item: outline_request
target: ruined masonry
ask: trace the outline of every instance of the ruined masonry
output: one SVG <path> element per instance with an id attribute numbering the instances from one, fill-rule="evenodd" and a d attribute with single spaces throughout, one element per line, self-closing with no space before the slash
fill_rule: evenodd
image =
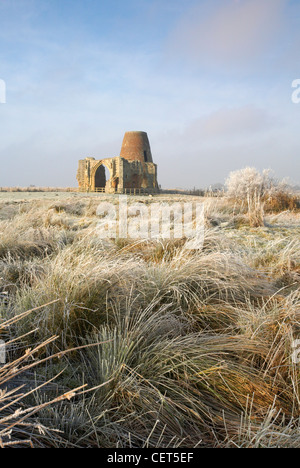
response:
<path id="1" fill-rule="evenodd" d="M 123 141 L 120 156 L 98 160 L 92 157 L 88 157 L 79 161 L 79 166 L 77 174 L 77 178 L 80 190 L 85 191 L 113 193 L 123 193 L 130 189 L 143 189 L 147 192 L 154 192 L 158 191 L 157 175 L 157 165 L 153 161 L 148 137 L 146 132 L 136 131 L 126 132 Z"/>

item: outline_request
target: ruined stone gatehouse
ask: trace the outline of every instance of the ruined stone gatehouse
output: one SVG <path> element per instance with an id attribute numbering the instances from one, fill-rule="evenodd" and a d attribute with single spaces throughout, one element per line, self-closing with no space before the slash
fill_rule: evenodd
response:
<path id="1" fill-rule="evenodd" d="M 77 178 L 80 190 L 87 191 L 102 191 L 108 193 L 122 193 L 127 189 L 144 189 L 150 192 L 154 192 L 158 190 L 157 175 L 157 165 L 153 163 L 152 155 L 147 133 L 139 131 L 125 132 L 121 149 L 120 156 L 111 158 L 97 159 L 89 157 L 79 161 L 79 166 L 77 174 Z"/>

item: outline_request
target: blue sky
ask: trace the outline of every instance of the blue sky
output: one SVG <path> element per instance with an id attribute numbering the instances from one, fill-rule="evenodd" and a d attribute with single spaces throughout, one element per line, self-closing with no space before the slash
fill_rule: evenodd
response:
<path id="1" fill-rule="evenodd" d="M 299 130 L 300 104 L 291 103 L 292 81 L 300 77 L 300 2 L 296 0 L 32 0 L 0 0 L 0 78 L 7 84 L 6 104 L 0 104 L 0 186 L 19 185 L 76 186 L 77 159 L 89 156 L 100 158 L 119 155 L 124 131 L 147 130 L 154 159 L 158 165 L 159 183 L 164 187 L 202 187 L 224 181 L 229 172 L 249 165 L 261 168 L 272 168 L 278 177 L 290 177 L 294 183 L 300 183 L 300 149 Z"/>

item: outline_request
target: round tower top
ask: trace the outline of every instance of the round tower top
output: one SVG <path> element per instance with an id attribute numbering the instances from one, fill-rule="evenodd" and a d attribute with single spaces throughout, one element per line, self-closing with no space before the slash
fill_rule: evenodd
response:
<path id="1" fill-rule="evenodd" d="M 120 157 L 132 161 L 136 160 L 142 162 L 153 162 L 151 150 L 149 140 L 146 132 L 140 131 L 131 131 L 125 133 L 120 154 Z"/>

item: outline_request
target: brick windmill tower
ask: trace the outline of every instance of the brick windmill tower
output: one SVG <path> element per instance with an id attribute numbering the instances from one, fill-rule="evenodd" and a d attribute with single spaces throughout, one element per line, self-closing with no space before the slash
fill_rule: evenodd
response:
<path id="1" fill-rule="evenodd" d="M 153 163 L 152 155 L 149 141 L 148 136 L 146 132 L 138 131 L 131 131 L 125 133 L 120 154 L 120 157 L 126 159 L 130 161 L 136 161 Z"/>

